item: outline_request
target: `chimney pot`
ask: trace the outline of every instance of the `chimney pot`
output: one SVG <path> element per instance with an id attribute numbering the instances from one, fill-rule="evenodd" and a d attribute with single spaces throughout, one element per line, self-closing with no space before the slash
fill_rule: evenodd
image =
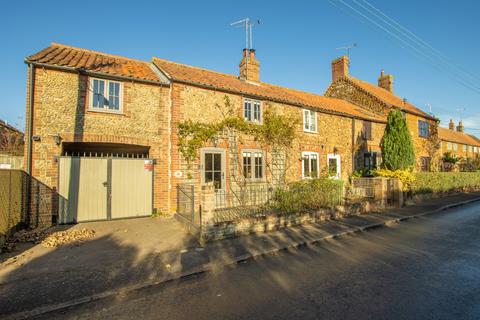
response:
<path id="1" fill-rule="evenodd" d="M 454 119 L 450 119 L 449 125 L 449 129 L 451 130 L 455 130 L 455 124 L 453 120 Z"/>
<path id="2" fill-rule="evenodd" d="M 457 128 L 457 132 L 459 132 L 463 133 L 464 131 L 464 127 L 462 121 L 460 120 L 458 125 Z"/>
<path id="3" fill-rule="evenodd" d="M 378 79 L 378 86 L 392 93 L 393 93 L 393 76 L 388 74 L 386 76 L 385 74 L 383 69 L 382 68 L 380 76 Z"/>
<path id="4" fill-rule="evenodd" d="M 255 82 L 260 82 L 260 62 L 255 59 L 255 50 L 253 49 L 247 50 L 249 49 L 243 49 L 243 57 L 239 64 L 240 72 L 240 79 Z"/>

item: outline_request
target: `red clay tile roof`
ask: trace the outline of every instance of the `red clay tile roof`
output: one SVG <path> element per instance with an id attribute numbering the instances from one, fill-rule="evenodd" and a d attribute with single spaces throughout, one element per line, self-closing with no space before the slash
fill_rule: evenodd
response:
<path id="1" fill-rule="evenodd" d="M 363 119 L 379 122 L 385 122 L 385 119 L 360 107 L 343 100 L 326 97 L 319 95 L 286 88 L 262 82 L 258 83 L 253 83 L 242 80 L 233 75 L 220 73 L 200 68 L 173 62 L 157 58 L 153 58 L 153 63 L 173 81 L 208 87 L 219 90 L 223 90 L 270 100 L 305 107 L 313 108 L 321 111 L 334 113 L 350 117 L 354 116 Z"/>
<path id="2" fill-rule="evenodd" d="M 438 135 L 441 140 L 451 142 L 469 145 L 474 146 L 480 146 L 480 142 L 477 137 L 472 137 L 471 135 L 459 132 L 445 128 L 439 127 L 438 130 Z"/>
<path id="3" fill-rule="evenodd" d="M 114 76 L 118 76 L 150 81 L 157 82 L 161 82 L 159 77 L 152 68 L 151 63 L 122 57 L 121 57 L 79 48 L 72 47 L 60 44 L 52 43 L 50 46 L 33 55 L 30 56 L 25 59 L 27 63 L 34 63 L 59 67 L 65 67 L 73 69 L 81 69 L 96 73 L 102 73 Z"/>
<path id="4" fill-rule="evenodd" d="M 434 117 L 421 110 L 412 104 L 407 102 L 404 103 L 403 99 L 388 91 L 382 88 L 367 82 L 356 78 L 351 76 L 349 76 L 341 79 L 346 79 L 350 81 L 359 87 L 368 92 L 385 103 L 390 105 L 395 106 L 407 112 L 430 119 L 435 120 Z"/>

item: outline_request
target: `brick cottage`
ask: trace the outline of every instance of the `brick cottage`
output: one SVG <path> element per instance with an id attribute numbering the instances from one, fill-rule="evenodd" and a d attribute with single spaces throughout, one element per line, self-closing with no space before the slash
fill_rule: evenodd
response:
<path id="1" fill-rule="evenodd" d="M 134 161 L 145 161 L 145 171 L 151 168 L 147 161 L 153 165 L 151 188 L 144 189 L 151 193 L 151 211 L 174 213 L 177 209 L 177 185 L 192 185 L 196 205 L 201 187 L 208 182 L 213 182 L 218 194 L 233 195 L 241 182 L 252 188 L 268 188 L 272 185 L 319 176 L 323 172 L 327 172 L 334 178 L 346 180 L 353 171 L 365 167 L 375 167 L 381 162 L 380 143 L 386 123 L 386 117 L 390 108 L 399 108 L 405 112 L 414 142 L 419 169 L 427 169 L 431 158 L 426 141 L 432 133 L 430 127 L 436 124 L 436 119 L 393 94 L 392 77 L 381 74 L 378 87 L 354 78 L 348 74 L 348 58 L 343 57 L 332 62 L 332 83 L 323 96 L 261 82 L 260 65 L 254 50 L 244 50 L 239 66 L 239 75 L 229 75 L 156 58 L 148 62 L 52 43 L 48 48 L 26 58 L 29 69 L 27 97 L 27 132 L 25 169 L 34 177 L 54 190 L 62 190 L 67 180 L 67 187 L 80 193 L 89 188 L 85 181 L 94 181 L 96 168 L 83 164 L 81 170 L 67 172 L 59 169 L 64 158 L 82 159 L 101 158 L 125 158 Z M 247 134 L 232 136 L 222 131 L 213 141 L 206 141 L 193 164 L 187 164 L 179 149 L 178 123 L 188 120 L 200 123 L 219 122 L 229 106 L 245 121 L 262 124 L 267 109 L 298 120 L 297 137 L 289 153 L 275 152 Z M 107 200 L 97 199 L 95 205 L 105 206 L 107 212 L 112 210 L 111 193 L 121 189 L 144 190 L 134 176 L 117 175 L 109 162 L 105 170 L 108 181 L 102 182 L 106 189 Z M 81 206 L 78 194 L 73 201 L 71 191 L 66 200 L 69 206 Z M 70 222 L 93 219 L 74 217 Z M 112 214 L 105 214 L 104 219 L 112 219 Z M 70 185 L 74 179 L 77 185 L 73 189 Z M 82 206 L 91 210 L 93 204 Z M 152 214 L 148 210 L 140 215 Z"/>

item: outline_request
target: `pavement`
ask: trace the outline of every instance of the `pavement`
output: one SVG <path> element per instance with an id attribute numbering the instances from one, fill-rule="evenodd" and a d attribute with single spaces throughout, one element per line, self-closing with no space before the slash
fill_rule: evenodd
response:
<path id="1" fill-rule="evenodd" d="M 85 303 L 122 295 L 178 279 L 182 279 L 220 270 L 228 265 L 234 265 L 271 254 L 277 254 L 288 249 L 302 247 L 330 239 L 341 237 L 446 210 L 453 207 L 475 201 L 480 199 L 480 193 L 463 194 L 437 199 L 413 206 L 360 216 L 353 216 L 338 220 L 300 226 L 262 234 L 256 234 L 209 243 L 202 248 L 173 218 L 149 218 L 78 224 L 70 228 L 89 228 L 96 231 L 96 237 L 80 246 L 68 246 L 56 248 L 44 248 L 40 245 L 29 247 L 20 247 L 15 259 L 4 260 L 0 265 L 0 318 L 20 319 L 81 305 Z"/>

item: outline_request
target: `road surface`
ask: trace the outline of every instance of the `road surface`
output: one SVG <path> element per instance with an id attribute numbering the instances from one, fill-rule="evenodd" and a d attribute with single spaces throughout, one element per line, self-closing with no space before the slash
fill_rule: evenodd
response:
<path id="1" fill-rule="evenodd" d="M 442 213 L 339 239 L 323 242 L 317 245 L 287 252 L 248 262 L 216 272 L 139 290 L 124 296 L 109 298 L 44 315 L 39 319 L 356 319 L 480 319 L 480 202 Z"/>

